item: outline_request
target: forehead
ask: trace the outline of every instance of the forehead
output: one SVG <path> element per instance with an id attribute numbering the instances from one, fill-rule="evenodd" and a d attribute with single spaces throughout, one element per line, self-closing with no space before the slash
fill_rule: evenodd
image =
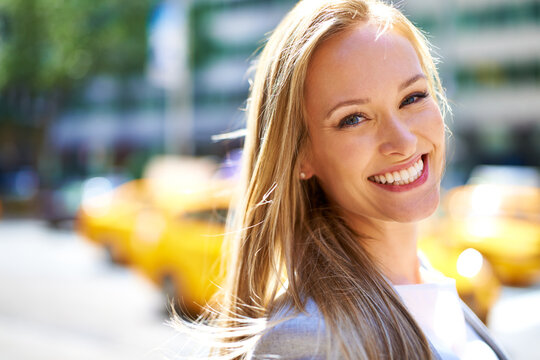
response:
<path id="1" fill-rule="evenodd" d="M 375 97 L 380 93 L 387 93 L 391 88 L 397 90 L 398 85 L 412 76 L 423 72 L 415 50 L 408 39 L 394 31 L 388 31 L 379 36 L 377 25 L 370 23 L 360 23 L 353 27 L 335 35 L 322 43 L 315 52 L 308 67 L 305 88 L 306 105 L 315 100 L 321 106 L 345 100 L 344 97 L 359 96 L 367 98 Z"/>

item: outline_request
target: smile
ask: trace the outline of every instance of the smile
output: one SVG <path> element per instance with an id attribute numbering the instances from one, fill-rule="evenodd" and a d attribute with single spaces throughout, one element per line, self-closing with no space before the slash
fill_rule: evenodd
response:
<path id="1" fill-rule="evenodd" d="M 376 175 L 371 176 L 368 178 L 374 185 L 386 190 L 394 192 L 402 192 L 410 190 L 424 184 L 427 180 L 429 175 L 427 154 L 423 154 L 420 158 L 412 163 L 406 164 L 402 169 L 393 169 L 390 171 Z"/>
<path id="2" fill-rule="evenodd" d="M 397 185 L 405 185 L 413 182 L 419 178 L 422 173 L 424 166 L 424 162 L 421 158 L 409 167 L 404 169 L 377 175 L 371 176 L 367 179 L 380 184 Z"/>

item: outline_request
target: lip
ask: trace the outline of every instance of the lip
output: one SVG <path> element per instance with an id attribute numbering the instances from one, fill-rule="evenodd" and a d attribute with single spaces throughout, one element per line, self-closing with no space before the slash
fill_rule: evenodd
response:
<path id="1" fill-rule="evenodd" d="M 376 182 L 371 181 L 369 182 L 385 190 L 395 192 L 402 192 L 410 190 L 415 188 L 421 185 L 427 181 L 429 174 L 429 169 L 428 158 L 427 154 L 421 155 L 424 166 L 420 175 L 414 182 L 408 184 L 402 185 L 392 185 L 380 184 Z M 414 160 L 409 163 L 412 164 L 417 161 L 420 156 Z M 403 165 L 398 167 L 394 167 L 397 169 L 404 169 Z M 410 165 L 406 165 L 406 169 Z M 391 171 L 397 171 L 396 169 Z"/>
<path id="2" fill-rule="evenodd" d="M 388 173 L 391 173 L 395 171 L 399 172 L 401 170 L 406 169 L 410 167 L 415 163 L 422 157 L 423 159 L 425 154 L 419 154 L 414 157 L 410 160 L 405 163 L 391 167 L 390 167 L 375 174 L 374 174 L 370 176 L 380 175 Z"/>

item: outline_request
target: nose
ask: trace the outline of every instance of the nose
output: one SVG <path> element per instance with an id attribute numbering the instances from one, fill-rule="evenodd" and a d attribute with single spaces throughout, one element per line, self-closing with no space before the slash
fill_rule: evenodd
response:
<path id="1" fill-rule="evenodd" d="M 379 131 L 381 138 L 379 150 L 382 154 L 387 156 L 396 155 L 407 157 L 411 156 L 416 152 L 417 146 L 417 137 L 405 120 L 399 118 L 394 116 L 388 116 L 385 120 L 381 122 L 381 127 Z"/>

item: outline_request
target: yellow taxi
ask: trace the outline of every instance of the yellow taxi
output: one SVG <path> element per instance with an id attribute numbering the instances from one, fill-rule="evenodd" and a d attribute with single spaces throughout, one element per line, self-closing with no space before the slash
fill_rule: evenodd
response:
<path id="1" fill-rule="evenodd" d="M 184 193 L 191 191 L 193 184 L 200 184 L 209 180 L 216 170 L 216 164 L 210 160 L 198 158 L 171 156 L 159 156 L 151 160 L 145 169 L 144 175 L 142 179 L 133 180 L 115 188 L 104 178 L 97 177 L 89 180 L 84 187 L 81 205 L 76 216 L 76 225 L 79 233 L 89 240 L 93 242 L 104 246 L 113 262 L 121 264 L 127 264 L 131 262 L 131 243 L 133 234 L 139 225 L 137 220 L 142 210 L 151 211 L 156 208 L 168 213 L 174 212 L 177 205 L 185 198 Z"/>
<path id="2" fill-rule="evenodd" d="M 129 263 L 131 259 L 130 251 L 131 247 L 130 242 L 136 223 L 137 214 L 143 209 L 150 206 L 151 200 L 146 190 L 147 186 L 147 181 L 143 179 L 137 179 L 124 184 L 115 189 L 87 199 L 83 199 L 81 206 L 76 217 L 77 231 L 87 239 L 97 244 L 104 246 L 111 260 L 116 263 L 123 264 Z"/>
<path id="3" fill-rule="evenodd" d="M 133 266 L 161 287 L 170 298 L 176 300 L 185 313 L 196 313 L 215 291 L 218 281 L 218 267 L 217 260 L 220 256 L 224 230 L 224 223 L 233 187 L 230 181 L 215 179 L 217 166 L 207 159 L 163 157 L 149 163 L 143 179 L 134 180 L 115 188 L 107 187 L 103 179 L 96 179 L 89 192 L 93 195 L 83 199 L 77 218 L 77 229 L 86 239 L 105 247 L 113 262 Z"/>
<path id="4" fill-rule="evenodd" d="M 495 275 L 492 266 L 481 253 L 472 248 L 462 248 L 441 235 L 440 224 L 436 216 L 422 222 L 420 229 L 419 245 L 420 253 L 426 257 L 429 264 L 444 275 L 456 280 L 456 287 L 460 297 L 475 313 L 482 321 L 486 323 L 490 310 L 500 295 L 501 284 Z"/>
<path id="5" fill-rule="evenodd" d="M 522 286 L 528 285 L 540 280 L 540 188 L 531 186 L 479 184 L 462 186 L 453 189 L 448 193 L 443 204 L 446 215 L 441 221 L 441 230 L 440 235 L 463 249 L 472 248 L 480 252 L 491 264 L 496 274 L 504 284 Z"/>
<path id="6" fill-rule="evenodd" d="M 227 211 L 231 198 L 232 187 L 228 181 L 213 181 L 190 190 L 175 194 L 175 199 L 166 203 L 174 202 L 175 208 L 164 210 L 165 205 L 145 209 L 138 214 L 134 232 L 131 240 L 133 264 L 136 268 L 161 287 L 168 298 L 173 301 L 184 314 L 197 314 L 214 293 L 221 282 L 220 271 L 220 264 Z"/>

